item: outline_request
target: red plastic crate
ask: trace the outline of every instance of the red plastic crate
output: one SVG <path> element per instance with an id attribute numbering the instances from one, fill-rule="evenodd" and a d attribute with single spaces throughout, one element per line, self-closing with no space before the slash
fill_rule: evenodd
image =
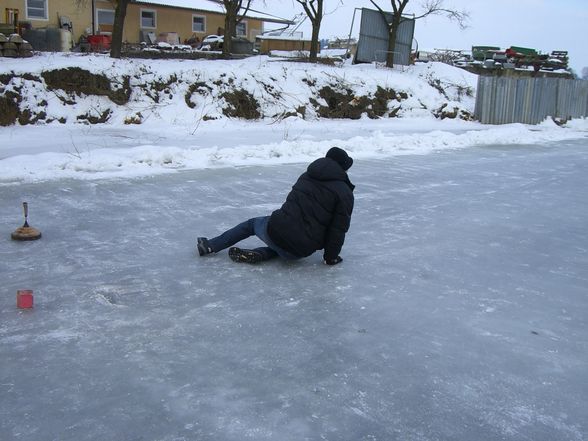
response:
<path id="1" fill-rule="evenodd" d="M 17 293 L 17 307 L 21 309 L 28 309 L 33 308 L 33 291 L 31 290 L 18 290 Z"/>
<path id="2" fill-rule="evenodd" d="M 103 51 L 110 50 L 111 44 L 112 39 L 110 35 L 92 35 L 87 37 L 87 40 L 90 46 L 90 51 Z"/>

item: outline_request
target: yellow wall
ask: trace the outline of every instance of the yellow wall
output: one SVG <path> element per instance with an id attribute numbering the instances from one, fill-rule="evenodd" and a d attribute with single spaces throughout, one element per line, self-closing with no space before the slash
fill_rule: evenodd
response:
<path id="1" fill-rule="evenodd" d="M 132 4 L 128 6 L 123 35 L 123 41 L 137 44 L 140 40 L 140 9 L 156 10 L 156 29 L 144 29 L 157 35 L 166 32 L 178 32 L 181 42 L 195 34 L 201 39 L 208 35 L 217 34 L 219 28 L 224 28 L 224 15 L 222 14 L 143 4 Z M 26 15 L 26 0 L 2 0 L 0 4 L 0 23 L 5 23 L 5 8 L 12 8 L 19 9 L 19 21 L 25 21 L 30 22 L 33 28 L 58 27 L 58 15 L 68 16 L 73 24 L 73 42 L 77 43 L 80 36 L 92 27 L 91 8 L 91 0 L 84 0 L 81 8 L 76 5 L 76 0 L 48 0 L 48 20 L 29 20 Z M 247 23 L 247 38 L 253 42 L 257 34 L 261 33 L 263 22 L 259 20 L 244 19 Z M 206 27 L 205 32 L 197 33 L 192 32 L 192 14 L 206 16 Z M 96 0 L 95 5 L 96 9 L 107 9 L 114 10 L 115 6 L 112 2 Z"/>
<path id="2" fill-rule="evenodd" d="M 310 40 L 290 40 L 284 39 L 284 40 L 273 38 L 259 38 L 258 41 L 260 45 L 260 53 L 266 54 L 273 50 L 290 51 L 305 50 L 310 51 Z"/>
<path id="3" fill-rule="evenodd" d="M 48 0 L 47 11 L 48 16 L 46 20 L 33 19 L 27 18 L 26 4 L 26 0 L 2 0 L 0 3 L 0 23 L 6 23 L 6 19 L 5 12 L 6 8 L 14 8 L 19 10 L 19 16 L 18 21 L 31 23 L 33 28 L 57 27 L 59 22 L 57 16 L 67 16 L 73 22 L 74 40 L 76 43 L 79 37 L 86 27 L 91 26 L 91 8 L 89 0 L 87 9 L 83 7 L 79 8 L 76 4 L 75 0 Z"/>
<path id="4" fill-rule="evenodd" d="M 158 34 L 168 32 L 175 32 L 179 34 L 180 42 L 190 38 L 193 34 L 201 39 L 207 35 L 218 34 L 219 30 L 224 28 L 224 15 L 220 14 L 200 12 L 176 8 L 168 8 L 154 5 L 138 4 L 129 4 L 124 29 L 123 40 L 130 43 L 139 43 L 141 27 L 141 10 L 148 10 L 156 12 L 156 29 L 147 28 L 142 30 L 155 33 L 157 37 Z M 247 24 L 247 36 L 249 40 L 254 41 L 256 35 L 261 34 L 262 26 L 261 20 L 243 19 Z M 192 32 L 192 15 L 205 16 L 205 32 Z"/>

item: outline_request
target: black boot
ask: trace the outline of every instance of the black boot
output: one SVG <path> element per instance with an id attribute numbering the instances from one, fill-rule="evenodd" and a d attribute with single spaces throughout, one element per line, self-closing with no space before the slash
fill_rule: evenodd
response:
<path id="1" fill-rule="evenodd" d="M 213 253 L 213 251 L 208 242 L 208 239 L 204 237 L 198 237 L 197 240 L 197 247 L 199 255 L 202 256 L 212 253 Z"/>
<path id="2" fill-rule="evenodd" d="M 229 250 L 229 256 L 233 261 L 243 263 L 258 263 L 264 260 L 263 256 L 260 252 L 255 250 L 241 249 L 237 247 L 231 247 Z"/>

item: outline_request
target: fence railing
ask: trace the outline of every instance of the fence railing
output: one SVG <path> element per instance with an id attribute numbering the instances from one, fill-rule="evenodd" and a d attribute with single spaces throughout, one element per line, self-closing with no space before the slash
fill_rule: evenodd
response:
<path id="1" fill-rule="evenodd" d="M 560 118 L 564 120 L 588 116 L 588 81 L 552 78 L 523 78 L 480 76 L 478 80 L 475 109 L 475 117 L 484 124 L 500 124 L 513 123 L 538 124 L 548 117 Z"/>

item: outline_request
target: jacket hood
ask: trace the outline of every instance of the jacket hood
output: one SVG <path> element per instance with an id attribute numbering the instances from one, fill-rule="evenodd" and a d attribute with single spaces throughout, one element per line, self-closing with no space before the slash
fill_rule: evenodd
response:
<path id="1" fill-rule="evenodd" d="M 309 165 L 307 169 L 307 172 L 310 177 L 322 181 L 331 181 L 335 180 L 344 182 L 348 184 L 353 191 L 354 186 L 350 181 L 346 171 L 334 159 L 324 157 L 316 160 Z"/>

